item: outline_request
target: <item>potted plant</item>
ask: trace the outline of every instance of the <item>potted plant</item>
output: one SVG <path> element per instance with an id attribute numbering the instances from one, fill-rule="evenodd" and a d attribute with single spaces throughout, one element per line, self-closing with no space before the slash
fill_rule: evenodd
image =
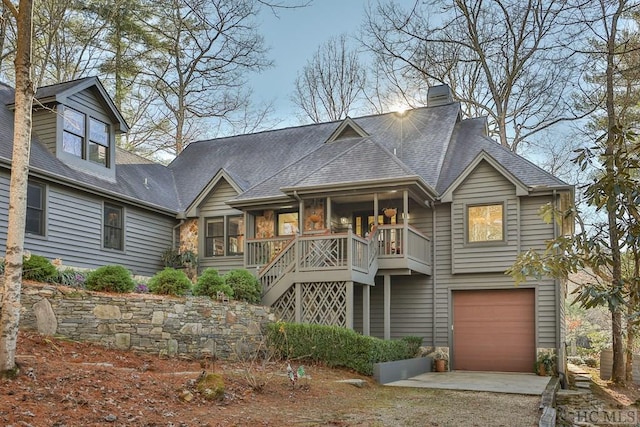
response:
<path id="1" fill-rule="evenodd" d="M 536 373 L 541 376 L 552 375 L 555 370 L 556 360 L 556 356 L 554 352 L 546 350 L 539 353 L 536 362 Z"/>
<path id="2" fill-rule="evenodd" d="M 434 366 L 434 370 L 437 372 L 446 372 L 447 368 L 448 354 L 439 348 L 438 350 L 433 353 Z"/>

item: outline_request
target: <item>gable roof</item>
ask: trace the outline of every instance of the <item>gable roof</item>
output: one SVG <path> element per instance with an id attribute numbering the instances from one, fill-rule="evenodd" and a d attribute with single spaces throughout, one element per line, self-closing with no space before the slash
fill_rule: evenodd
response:
<path id="1" fill-rule="evenodd" d="M 112 181 L 68 166 L 60 160 L 40 142 L 35 133 L 32 137 L 30 160 L 30 172 L 32 176 L 45 179 L 71 187 L 144 206 L 148 208 L 170 214 L 174 214 L 180 210 L 172 172 L 163 165 L 149 161 L 119 148 L 116 152 L 116 180 Z M 10 167 L 12 155 L 14 116 L 12 111 L 7 108 L 0 108 L 0 163 L 6 167 Z M 0 104 L 9 105 L 14 100 L 14 90 L 6 85 L 0 85 Z"/>
<path id="2" fill-rule="evenodd" d="M 58 103 L 66 103 L 69 98 L 77 93 L 87 89 L 93 90 L 99 95 L 99 99 L 105 108 L 116 120 L 119 125 L 116 130 L 120 132 L 127 132 L 129 128 L 128 124 L 115 105 L 113 101 L 98 78 L 94 76 L 79 79 L 67 82 L 41 87 L 37 89 L 34 102 L 35 104 L 39 103 L 45 105 L 53 102 Z"/>
<path id="3" fill-rule="evenodd" d="M 326 142 L 329 143 L 334 141 L 338 139 L 353 137 L 364 137 L 368 136 L 367 132 L 363 129 L 349 117 L 348 117 L 342 121 L 342 122 L 331 135 Z"/>

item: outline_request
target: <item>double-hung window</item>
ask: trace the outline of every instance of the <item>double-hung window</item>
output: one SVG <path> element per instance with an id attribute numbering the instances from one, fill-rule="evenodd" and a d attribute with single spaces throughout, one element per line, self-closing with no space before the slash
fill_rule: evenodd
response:
<path id="1" fill-rule="evenodd" d="M 40 183 L 32 182 L 28 182 L 27 199 L 27 205 L 25 231 L 29 234 L 44 236 L 45 234 L 45 185 Z"/>
<path id="2" fill-rule="evenodd" d="M 243 215 L 228 216 L 209 218 L 206 220 L 205 231 L 205 257 L 223 256 L 242 255 L 244 247 L 244 237 L 245 231 Z"/>
<path id="3" fill-rule="evenodd" d="M 103 210 L 103 247 L 107 249 L 123 250 L 124 246 L 123 211 L 122 207 L 105 203 Z"/>
<path id="4" fill-rule="evenodd" d="M 63 114 L 63 126 L 62 151 L 76 157 L 107 167 L 109 167 L 110 137 L 110 126 L 106 123 L 73 109 L 68 107 L 64 107 Z"/>

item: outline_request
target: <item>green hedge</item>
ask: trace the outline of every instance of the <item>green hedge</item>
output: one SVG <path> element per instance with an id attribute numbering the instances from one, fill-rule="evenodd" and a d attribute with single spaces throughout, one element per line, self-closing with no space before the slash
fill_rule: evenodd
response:
<path id="1" fill-rule="evenodd" d="M 422 340 L 415 337 L 409 337 L 399 340 L 384 340 L 359 334 L 355 331 L 335 326 L 331 326 L 277 322 L 268 326 L 267 331 L 268 344 L 275 357 L 286 359 L 303 359 L 315 362 L 321 362 L 330 367 L 346 367 L 365 375 L 373 375 L 373 363 L 406 359 L 414 357 Z"/>

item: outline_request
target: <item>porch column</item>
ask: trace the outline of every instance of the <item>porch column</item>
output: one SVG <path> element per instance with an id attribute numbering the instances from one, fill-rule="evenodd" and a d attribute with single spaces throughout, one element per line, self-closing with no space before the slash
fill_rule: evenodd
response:
<path id="1" fill-rule="evenodd" d="M 347 329 L 353 329 L 353 318 L 354 292 L 353 294 L 354 288 L 353 281 L 347 281 L 346 284 L 346 325 Z"/>
<path id="2" fill-rule="evenodd" d="M 325 216 L 324 222 L 325 228 L 330 230 L 331 232 L 331 220 L 332 216 L 331 201 L 331 197 L 327 197 L 326 199 Z"/>
<path id="3" fill-rule="evenodd" d="M 403 245 L 402 252 L 406 257 L 409 249 L 409 235 L 408 230 L 409 216 L 408 212 L 409 206 L 408 191 L 404 189 L 403 194 L 403 216 L 404 214 L 403 223 L 403 232 L 404 238 L 402 244 Z"/>
<path id="4" fill-rule="evenodd" d="M 302 321 L 302 311 L 301 290 L 301 283 L 295 283 L 295 323 L 301 323 Z"/>
<path id="5" fill-rule="evenodd" d="M 362 298 L 363 302 L 362 306 L 363 314 L 363 328 L 362 333 L 366 336 L 370 336 L 370 285 L 362 285 L 362 293 L 363 291 Z"/>
<path id="6" fill-rule="evenodd" d="M 377 228 L 378 224 L 378 214 L 379 210 L 378 195 L 377 193 L 374 193 L 374 207 L 373 211 L 374 219 L 374 224 Z"/>
<path id="7" fill-rule="evenodd" d="M 384 339 L 390 339 L 390 328 L 391 320 L 390 322 L 391 310 L 391 276 L 387 274 L 383 276 L 384 278 L 384 332 Z"/>

